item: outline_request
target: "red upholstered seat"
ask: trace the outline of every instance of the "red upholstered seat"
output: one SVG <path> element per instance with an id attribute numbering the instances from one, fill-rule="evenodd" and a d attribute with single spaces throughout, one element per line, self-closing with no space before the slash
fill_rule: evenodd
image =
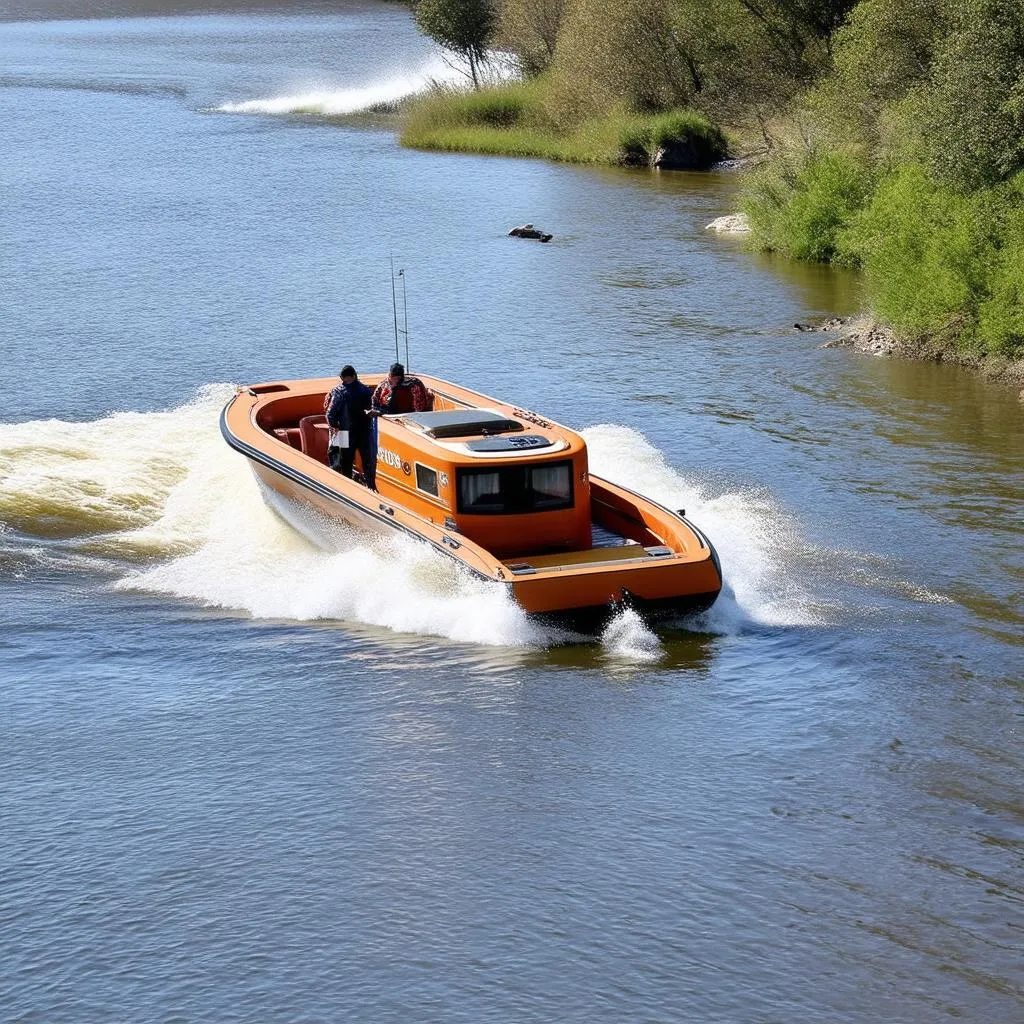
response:
<path id="1" fill-rule="evenodd" d="M 274 430 L 275 437 L 294 448 L 300 450 L 302 450 L 300 428 L 279 428 Z"/>
<path id="2" fill-rule="evenodd" d="M 301 449 L 304 453 L 322 463 L 328 464 L 329 428 L 323 415 L 314 415 L 301 418 L 299 422 L 299 429 L 301 441 Z"/>

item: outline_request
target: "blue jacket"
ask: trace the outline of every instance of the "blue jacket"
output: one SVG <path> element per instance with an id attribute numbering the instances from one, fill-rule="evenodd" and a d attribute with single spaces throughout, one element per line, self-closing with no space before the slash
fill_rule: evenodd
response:
<path id="1" fill-rule="evenodd" d="M 364 437 L 369 434 L 371 426 L 370 419 L 365 412 L 371 408 L 372 390 L 357 379 L 350 384 L 340 383 L 325 398 L 325 413 L 328 424 L 335 430 L 346 430 L 356 437 Z"/>

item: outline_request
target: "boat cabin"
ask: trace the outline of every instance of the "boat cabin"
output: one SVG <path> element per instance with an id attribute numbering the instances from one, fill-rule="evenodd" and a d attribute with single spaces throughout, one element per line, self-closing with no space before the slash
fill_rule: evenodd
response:
<path id="1" fill-rule="evenodd" d="M 397 503 L 444 528 L 458 532 L 501 557 L 584 549 L 591 547 L 591 498 L 585 442 L 577 433 L 518 407 L 473 408 L 454 396 L 435 391 L 431 410 L 378 417 L 376 484 L 382 499 Z M 257 414 L 257 424 L 278 439 L 325 464 L 328 460 L 329 431 L 322 412 L 323 396 L 295 395 L 266 404 Z M 356 456 L 356 470 L 362 475 L 361 459 Z"/>

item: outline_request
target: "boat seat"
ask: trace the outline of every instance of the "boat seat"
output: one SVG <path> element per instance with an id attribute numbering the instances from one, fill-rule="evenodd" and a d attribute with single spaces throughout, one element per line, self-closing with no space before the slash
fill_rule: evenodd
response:
<path id="1" fill-rule="evenodd" d="M 279 428 L 274 430 L 275 437 L 294 448 L 300 450 L 302 449 L 301 440 L 300 429 L 297 427 L 293 428 Z"/>
<path id="2" fill-rule="evenodd" d="M 307 455 L 324 464 L 328 464 L 329 429 L 324 415 L 313 415 L 302 418 L 299 422 L 299 429 L 302 452 Z"/>

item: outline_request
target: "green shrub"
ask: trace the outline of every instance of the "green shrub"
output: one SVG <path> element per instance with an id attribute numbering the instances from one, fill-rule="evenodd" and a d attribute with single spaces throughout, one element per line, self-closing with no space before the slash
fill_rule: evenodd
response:
<path id="1" fill-rule="evenodd" d="M 1020 174 L 1006 187 L 996 191 L 995 198 L 999 208 L 998 227 L 993 239 L 994 252 L 986 297 L 979 306 L 977 331 L 979 339 L 986 349 L 1008 355 L 1024 355 L 1024 201 L 1024 174 Z"/>
<path id="2" fill-rule="evenodd" d="M 994 256 L 992 195 L 983 193 L 968 197 L 934 182 L 920 165 L 908 165 L 897 168 L 881 182 L 872 200 L 846 234 L 845 243 L 857 252 L 864 269 L 869 297 L 877 313 L 897 329 L 912 336 L 931 334 L 956 336 L 968 343 L 975 340 L 979 309 L 986 298 Z"/>
<path id="3" fill-rule="evenodd" d="M 727 144 L 724 135 L 702 115 L 694 111 L 682 109 L 646 116 L 625 116 L 619 130 L 619 147 L 622 163 L 650 163 L 660 147 L 674 143 L 688 143 L 693 151 L 695 164 L 709 166 L 727 154 Z"/>
<path id="4" fill-rule="evenodd" d="M 865 163 L 852 155 L 840 151 L 809 156 L 802 165 L 793 166 L 784 161 L 776 161 L 754 174 L 747 184 L 742 199 L 742 205 L 750 220 L 757 242 L 765 249 L 777 251 L 796 259 L 852 266 L 858 262 L 857 254 L 845 241 L 845 231 L 870 197 L 874 181 L 874 173 Z"/>

